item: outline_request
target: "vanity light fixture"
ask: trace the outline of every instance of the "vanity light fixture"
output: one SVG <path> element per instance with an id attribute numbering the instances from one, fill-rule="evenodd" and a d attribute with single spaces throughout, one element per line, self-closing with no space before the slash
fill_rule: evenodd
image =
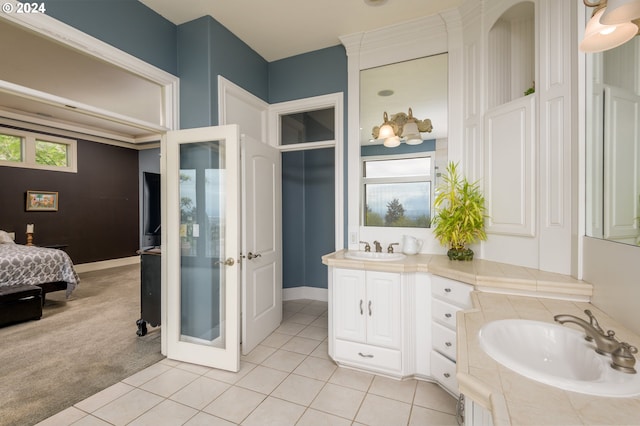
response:
<path id="1" fill-rule="evenodd" d="M 600 52 L 614 48 L 625 43 L 638 34 L 638 25 L 633 21 L 640 18 L 640 0 L 603 0 L 595 1 L 583 0 L 585 6 L 595 8 L 592 17 L 586 25 L 584 37 L 579 46 L 580 50 L 586 52 Z"/>
<path id="2" fill-rule="evenodd" d="M 401 138 L 409 145 L 417 145 L 423 142 L 420 132 L 431 132 L 433 128 L 430 119 L 419 120 L 414 117 L 410 107 L 408 113 L 401 112 L 394 114 L 390 120 L 386 111 L 383 115 L 384 123 L 380 126 L 375 126 L 372 131 L 372 135 L 374 139 L 384 139 L 384 147 L 395 147 L 400 146 Z"/>

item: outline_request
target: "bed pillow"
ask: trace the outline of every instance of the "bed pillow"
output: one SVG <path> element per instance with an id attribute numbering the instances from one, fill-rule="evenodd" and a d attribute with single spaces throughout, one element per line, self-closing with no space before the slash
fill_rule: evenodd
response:
<path id="1" fill-rule="evenodd" d="M 7 232 L 3 231 L 0 230 L 0 244 L 8 243 L 13 244 L 14 244 L 14 242 L 10 235 Z"/>

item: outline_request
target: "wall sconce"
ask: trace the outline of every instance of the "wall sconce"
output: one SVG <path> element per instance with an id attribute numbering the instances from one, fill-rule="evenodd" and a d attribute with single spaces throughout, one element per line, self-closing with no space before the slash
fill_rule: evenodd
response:
<path id="1" fill-rule="evenodd" d="M 390 120 L 386 111 L 383 115 L 383 124 L 380 126 L 375 126 L 372 131 L 372 135 L 374 139 L 384 139 L 384 147 L 395 147 L 399 146 L 402 138 L 407 144 L 412 145 L 422 144 L 423 140 L 419 132 L 431 132 L 433 129 L 431 119 L 419 120 L 413 117 L 411 107 L 407 114 L 400 112 L 393 115 Z"/>
<path id="2" fill-rule="evenodd" d="M 638 24 L 632 21 L 640 19 L 640 0 L 601 0 L 595 1 L 583 0 L 585 6 L 595 8 L 592 17 L 586 25 L 584 37 L 579 46 L 581 51 L 594 53 L 612 49 L 625 43 L 638 34 Z"/>

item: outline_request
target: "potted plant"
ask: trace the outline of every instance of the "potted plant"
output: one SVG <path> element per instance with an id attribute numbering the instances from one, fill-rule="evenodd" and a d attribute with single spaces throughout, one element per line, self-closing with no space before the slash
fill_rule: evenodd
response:
<path id="1" fill-rule="evenodd" d="M 477 182 L 471 183 L 467 181 L 466 177 L 461 177 L 457 170 L 457 165 L 450 161 L 442 184 L 437 189 L 437 194 L 434 201 L 436 212 L 432 222 L 434 229 L 434 234 L 441 244 L 449 247 L 447 254 L 450 260 L 473 260 L 473 251 L 467 245 L 487 238 L 484 226 L 485 213 L 484 196 L 480 190 Z"/>

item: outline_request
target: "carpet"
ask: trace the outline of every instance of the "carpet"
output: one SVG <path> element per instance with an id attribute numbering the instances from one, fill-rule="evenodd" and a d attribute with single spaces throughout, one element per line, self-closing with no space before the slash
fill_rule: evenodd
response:
<path id="1" fill-rule="evenodd" d="M 42 319 L 0 328 L 0 424 L 10 426 L 33 425 L 165 358 L 160 354 L 160 329 L 148 327 L 148 335 L 138 338 L 136 322 L 140 317 L 140 265 L 132 265 L 81 274 L 79 286 L 68 301 L 62 292 L 48 293 Z"/>

